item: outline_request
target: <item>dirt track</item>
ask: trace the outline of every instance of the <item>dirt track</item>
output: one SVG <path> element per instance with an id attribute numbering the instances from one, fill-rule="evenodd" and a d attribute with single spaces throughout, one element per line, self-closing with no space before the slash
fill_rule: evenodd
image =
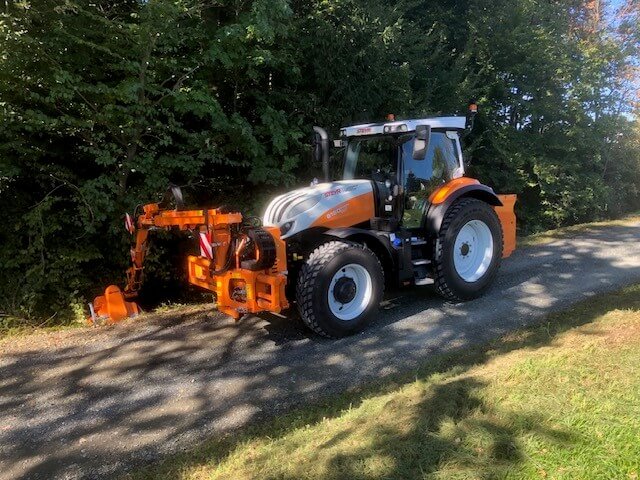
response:
<path id="1" fill-rule="evenodd" d="M 245 319 L 239 324 L 201 308 L 160 317 L 149 323 L 119 326 L 111 329 L 53 334 L 0 347 L 0 478 L 101 478 L 190 445 L 206 437 L 393 372 L 412 368 L 437 352 L 490 339 L 593 294 L 640 281 L 640 221 L 626 226 L 591 228 L 575 237 L 521 250 L 504 263 L 496 286 L 485 298 L 466 304 L 446 305 L 427 288 L 400 291 L 389 296 L 380 319 L 366 333 L 339 341 L 328 341 L 309 334 L 298 322 L 274 317 Z M 37 349 L 29 344 L 37 339 Z"/>

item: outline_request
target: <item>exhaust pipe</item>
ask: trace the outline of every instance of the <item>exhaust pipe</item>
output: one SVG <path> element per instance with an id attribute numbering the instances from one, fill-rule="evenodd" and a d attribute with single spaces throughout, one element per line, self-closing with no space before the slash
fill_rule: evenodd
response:
<path id="1" fill-rule="evenodd" d="M 327 132 L 323 128 L 316 126 L 313 127 L 314 133 L 314 147 L 313 154 L 316 161 L 321 161 L 324 179 L 324 182 L 330 182 L 329 157 L 329 138 Z"/>

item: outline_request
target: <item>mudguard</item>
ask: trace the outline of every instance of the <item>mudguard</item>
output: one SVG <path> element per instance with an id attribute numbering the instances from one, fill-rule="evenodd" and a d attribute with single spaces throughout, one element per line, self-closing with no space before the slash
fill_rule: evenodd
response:
<path id="1" fill-rule="evenodd" d="M 495 207 L 499 207 L 504 204 L 491 188 L 476 181 L 459 187 L 451 189 L 443 200 L 436 203 L 430 203 L 426 213 L 423 218 L 423 228 L 433 234 L 437 234 L 440 230 L 445 215 L 449 207 L 458 199 L 464 197 L 476 198 L 485 202 Z M 438 190 L 431 196 L 433 198 L 438 196 Z"/>
<path id="2" fill-rule="evenodd" d="M 386 249 L 390 254 L 393 250 L 386 236 L 381 236 L 370 230 L 353 227 L 349 227 L 347 228 L 340 228 L 327 230 L 323 234 L 341 239 L 356 238 L 363 238 L 378 243 Z"/>
<path id="3" fill-rule="evenodd" d="M 383 235 L 378 235 L 373 231 L 365 229 L 352 227 L 342 228 L 333 229 L 323 232 L 323 235 L 329 236 L 344 240 L 349 239 L 362 243 L 366 243 L 374 252 L 379 255 L 381 261 L 384 267 L 395 264 L 395 257 L 396 253 L 387 236 Z"/>

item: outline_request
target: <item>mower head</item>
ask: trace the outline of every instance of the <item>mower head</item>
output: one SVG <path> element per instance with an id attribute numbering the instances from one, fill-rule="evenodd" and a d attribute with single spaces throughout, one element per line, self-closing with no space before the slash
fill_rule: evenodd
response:
<path id="1" fill-rule="evenodd" d="M 123 293 L 117 285 L 111 285 L 106 288 L 104 295 L 96 297 L 93 303 L 89 305 L 91 315 L 87 319 L 88 325 L 106 324 L 110 324 L 118 322 L 128 317 L 132 317 L 137 316 L 140 312 L 139 306 L 134 302 L 126 301 Z"/>

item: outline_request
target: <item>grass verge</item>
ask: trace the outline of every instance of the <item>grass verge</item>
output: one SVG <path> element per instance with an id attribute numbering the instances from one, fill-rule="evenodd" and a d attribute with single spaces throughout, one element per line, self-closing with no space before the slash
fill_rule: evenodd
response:
<path id="1" fill-rule="evenodd" d="M 620 226 L 628 226 L 635 223 L 640 222 L 640 212 L 627 215 L 622 218 L 574 225 L 532 234 L 518 238 L 517 248 L 546 244 L 559 239 L 568 238 L 575 236 L 580 233 L 587 231 L 591 228 L 602 228 Z"/>
<path id="2" fill-rule="evenodd" d="M 0 342 L 9 341 L 14 338 L 32 335 L 40 333 L 45 333 L 72 330 L 86 326 L 86 324 L 78 321 L 74 322 L 67 322 L 60 324 L 47 320 L 39 324 L 33 324 L 21 318 L 4 315 L 0 317 Z"/>
<path id="3" fill-rule="evenodd" d="M 601 295 L 585 301 L 567 311 L 551 315 L 538 327 L 522 330 L 481 347 L 436 358 L 416 372 L 329 399 L 324 404 L 307 407 L 238 433 L 209 441 L 189 452 L 170 457 L 160 464 L 130 473 L 128 478 L 237 479 L 357 479 L 596 478 L 637 480 L 640 469 L 640 290 L 640 284 L 612 294 Z"/>

